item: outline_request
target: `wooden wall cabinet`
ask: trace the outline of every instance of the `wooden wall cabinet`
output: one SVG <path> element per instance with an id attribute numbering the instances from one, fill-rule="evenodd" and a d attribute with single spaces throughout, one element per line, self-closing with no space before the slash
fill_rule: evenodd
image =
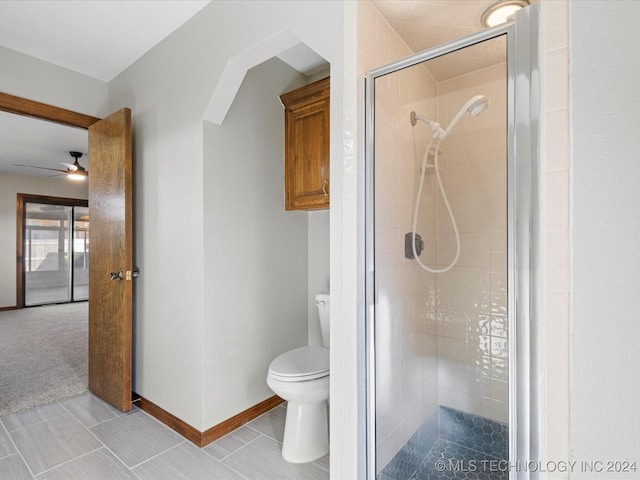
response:
<path id="1" fill-rule="evenodd" d="M 285 107 L 285 210 L 313 210 L 329 208 L 330 172 L 329 166 L 330 152 L 330 98 L 329 77 L 280 96 L 282 102 Z"/>

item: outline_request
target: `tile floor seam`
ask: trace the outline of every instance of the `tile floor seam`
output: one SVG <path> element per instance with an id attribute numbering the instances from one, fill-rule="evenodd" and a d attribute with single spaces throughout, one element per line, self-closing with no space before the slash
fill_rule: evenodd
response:
<path id="1" fill-rule="evenodd" d="M 88 427 L 82 425 L 105 449 L 127 469 L 133 473 L 130 468 L 125 461 L 121 458 L 98 437 L 92 430 L 95 426 L 100 425 L 109 421 L 114 420 L 123 416 L 124 415 L 118 415 L 118 416 L 95 425 Z M 125 415 L 131 412 L 123 412 Z"/>
<path id="2" fill-rule="evenodd" d="M 49 421 L 69 414 L 67 410 L 63 408 L 65 413 L 59 415 L 55 415 L 49 418 L 35 422 L 35 423 L 23 426 L 10 431 L 8 429 L 4 424 L 4 420 L 1 420 L 1 418 L 5 418 L 7 416 L 18 414 L 27 410 L 16 412 L 0 417 L 0 422 L 5 428 L 9 433 L 24 429 L 38 424 L 45 423 Z M 48 404 L 43 405 L 51 405 L 55 403 L 62 407 L 58 401 L 55 401 Z M 38 406 L 32 408 L 38 408 Z"/>
<path id="3" fill-rule="evenodd" d="M 39 425 L 42 423 L 48 423 L 51 421 L 61 418 L 65 416 L 69 416 L 71 420 L 76 422 L 80 427 L 88 432 L 101 446 L 105 446 L 103 442 L 99 439 L 72 414 L 66 414 L 64 415 L 60 415 L 47 420 L 47 421 L 36 423 L 25 428 L 34 426 Z M 37 474 L 34 474 L 24 456 L 23 459 L 33 478 L 36 478 L 37 475 L 40 475 L 45 472 L 81 457 L 90 452 L 86 452 L 83 454 L 79 455 L 52 467 Z M 97 450 L 102 447 L 95 448 L 93 451 Z M 49 432 L 52 431 L 48 428 Z"/>
<path id="4" fill-rule="evenodd" d="M 61 402 L 58 402 L 63 408 L 81 423 L 84 427 L 88 429 L 102 424 L 106 422 L 110 421 L 132 412 L 131 410 L 127 412 L 121 412 L 113 417 L 99 422 L 91 425 L 86 426 L 79 417 L 71 410 Z M 63 400 L 72 400 L 78 398 L 87 392 L 82 392 L 84 393 L 74 396 Z M 92 392 L 86 391 L 90 393 Z"/>
<path id="5" fill-rule="evenodd" d="M 256 428 L 250 426 L 249 423 L 248 423 L 243 426 L 247 426 L 247 427 L 260 435 L 263 435 L 263 432 L 260 431 Z"/>
<path id="6" fill-rule="evenodd" d="M 276 438 L 271 436 L 271 435 L 264 433 L 262 433 L 262 435 L 274 441 L 280 445 L 282 445 L 282 441 L 281 441 Z"/>
<path id="7" fill-rule="evenodd" d="M 119 462 L 128 470 L 132 473 L 134 473 L 128 465 L 113 451 L 105 444 L 98 439 L 105 449 Z M 136 474 L 135 477 L 139 478 Z"/>
<path id="8" fill-rule="evenodd" d="M 282 441 L 281 441 L 267 433 L 264 432 L 260 430 L 256 427 L 252 427 L 248 422 L 247 424 L 244 424 L 247 426 L 261 435 L 262 435 L 277 442 L 278 444 L 282 445 Z M 259 418 L 263 416 L 261 415 L 262 416 L 255 418 L 257 419 L 252 420 L 252 422 L 258 419 Z M 271 412 L 271 411 L 264 413 L 264 415 Z"/>
<path id="9" fill-rule="evenodd" d="M 18 452 L 17 446 L 13 440 L 13 439 L 10 434 L 10 433 L 2 422 L 0 420 L 0 426 L 4 431 L 6 436 L 9 440 L 14 449 L 14 452 L 12 452 L 0 458 L 5 458 Z"/>
<path id="10" fill-rule="evenodd" d="M 139 463 L 128 468 L 132 470 L 143 464 L 148 462 L 182 445 L 187 442 L 189 441 L 185 439 L 183 441 L 166 449 Z"/>
<path id="11" fill-rule="evenodd" d="M 265 435 L 260 432 L 256 432 L 260 434 L 259 435 L 243 445 L 236 449 L 232 452 L 217 460 L 222 463 L 225 459 L 241 450 L 242 449 L 262 436 L 264 436 Z M 215 457 L 207 452 L 204 453 L 206 453 L 214 458 L 216 458 Z"/>
<path id="12" fill-rule="evenodd" d="M 0 423 L 4 429 L 7 434 L 8 437 L 15 450 L 15 454 L 17 454 L 20 458 L 30 474 L 32 478 L 36 478 L 31 468 L 24 457 L 22 453 L 15 442 L 11 434 L 3 423 L 4 422 L 0 422 Z"/>
<path id="13" fill-rule="evenodd" d="M 233 472 L 238 475 L 243 479 L 248 480 L 252 480 L 236 470 L 231 466 L 225 463 L 224 464 L 222 460 L 220 460 L 219 463 Z"/>
<path id="14" fill-rule="evenodd" d="M 243 449 L 245 447 L 258 438 L 262 436 L 260 433 L 256 438 L 253 438 L 239 448 L 237 448 L 232 452 L 228 455 L 221 458 L 216 458 L 210 453 L 205 450 L 206 447 L 200 447 L 200 451 L 206 454 L 220 464 L 224 466 L 233 472 L 246 480 L 251 480 L 243 475 L 232 467 L 223 462 L 224 459 Z M 223 437 L 221 437 L 217 440 L 220 440 L 227 436 L 232 434 L 236 430 L 232 430 Z M 211 442 L 207 447 L 214 444 L 216 442 Z M 242 428 L 241 426 L 237 428 Z"/>
<path id="15" fill-rule="evenodd" d="M 99 450 L 105 446 L 101 444 L 101 446 L 93 450 L 84 453 L 76 457 L 72 458 L 52 467 L 47 469 L 40 472 L 36 475 L 31 474 L 36 478 L 41 475 L 45 473 L 49 472 L 69 463 L 73 462 L 85 456 L 95 452 Z"/>
<path id="16" fill-rule="evenodd" d="M 122 412 L 121 414 L 113 417 L 85 427 L 86 428 L 88 429 L 96 427 L 113 420 L 120 418 L 125 415 L 132 413 L 130 412 Z M 78 417 L 74 415 L 74 417 L 78 419 L 82 424 L 82 422 Z M 71 412 L 72 414 L 73 416 L 73 412 Z"/>

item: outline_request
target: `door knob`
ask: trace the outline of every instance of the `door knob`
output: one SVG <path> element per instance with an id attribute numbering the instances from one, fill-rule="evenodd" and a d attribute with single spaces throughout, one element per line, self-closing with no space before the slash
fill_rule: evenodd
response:
<path id="1" fill-rule="evenodd" d="M 120 272 L 111 272 L 110 275 L 110 280 L 123 280 L 124 276 L 122 271 L 118 271 Z"/>

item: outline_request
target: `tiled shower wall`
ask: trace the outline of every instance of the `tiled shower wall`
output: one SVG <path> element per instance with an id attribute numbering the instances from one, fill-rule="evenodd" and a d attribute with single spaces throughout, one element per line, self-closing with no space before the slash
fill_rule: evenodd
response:
<path id="1" fill-rule="evenodd" d="M 506 143 L 506 64 L 502 63 L 439 83 L 438 122 L 447 126 L 460 108 L 473 96 L 483 94 L 490 100 L 490 108 L 478 116 L 464 115 L 443 143 L 440 167 L 442 178 L 459 230 L 461 247 L 459 260 L 450 271 L 438 275 L 438 342 L 439 404 L 506 423 L 508 419 L 508 389 L 506 221 L 507 210 Z M 438 264 L 446 267 L 455 256 L 456 242 L 446 207 L 438 195 Z M 490 42 L 501 42 L 505 40 L 497 39 Z"/>
<path id="2" fill-rule="evenodd" d="M 542 281 L 542 313 L 537 320 L 541 323 L 543 359 L 544 364 L 543 379 L 542 459 L 556 461 L 569 460 L 569 403 L 570 383 L 569 354 L 571 287 L 570 270 L 570 220 L 569 209 L 571 167 L 570 160 L 569 76 L 569 2 L 565 0 L 542 0 L 541 7 L 542 112 L 541 117 L 542 132 L 541 145 L 541 235 L 543 255 L 541 268 L 545 272 Z M 554 472 L 548 475 L 548 479 L 566 479 L 570 475 L 566 472 Z"/>

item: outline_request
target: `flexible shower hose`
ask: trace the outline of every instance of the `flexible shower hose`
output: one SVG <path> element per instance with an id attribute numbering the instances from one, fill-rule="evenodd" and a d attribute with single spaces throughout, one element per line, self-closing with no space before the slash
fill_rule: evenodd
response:
<path id="1" fill-rule="evenodd" d="M 412 248 L 414 257 L 418 264 L 426 271 L 437 274 L 446 272 L 452 268 L 456 263 L 459 257 L 460 251 L 460 241 L 458 229 L 445 191 L 442 182 L 439 170 L 438 157 L 438 152 L 442 139 L 435 136 L 431 138 L 423 156 L 421 176 L 414 211 L 412 229 Z M 439 190 L 446 206 L 454 230 L 456 241 L 456 253 L 454 259 L 448 266 L 439 269 L 435 268 L 431 268 L 422 263 L 416 251 L 416 230 L 422 192 L 426 170 L 428 156 L 435 139 L 437 139 L 434 151 L 434 167 Z M 418 119 L 423 120 L 419 116 Z"/>

